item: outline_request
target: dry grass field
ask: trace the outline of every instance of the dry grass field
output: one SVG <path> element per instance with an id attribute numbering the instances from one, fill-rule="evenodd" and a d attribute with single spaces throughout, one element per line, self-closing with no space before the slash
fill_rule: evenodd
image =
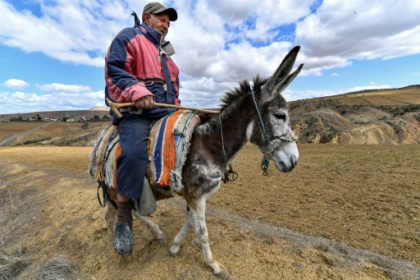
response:
<path id="1" fill-rule="evenodd" d="M 349 94 L 330 97 L 326 97 L 326 99 L 331 99 L 336 100 L 345 105 L 373 105 L 377 106 L 392 105 L 397 105 L 420 104 L 420 87 L 413 86 L 407 88 L 388 90 L 381 90 L 370 92 L 351 93 Z"/>
<path id="2" fill-rule="evenodd" d="M 107 122 L 89 122 L 86 128 L 83 128 L 84 123 L 64 122 L 59 121 L 47 126 L 18 137 L 12 141 L 7 143 L 7 145 L 23 145 L 44 143 L 49 141 L 55 144 L 59 143 L 64 144 L 74 137 L 93 134 L 94 136 L 99 129 L 110 124 Z M 4 122 L 0 124 L 0 140 L 7 138 L 9 136 L 15 135 L 46 124 L 46 122 Z"/>
<path id="3" fill-rule="evenodd" d="M 20 133 L 40 126 L 46 123 L 42 122 L 0 122 L 0 140 L 2 140 L 10 136 L 12 136 Z"/>
<path id="4" fill-rule="evenodd" d="M 299 145 L 302 160 L 292 173 L 279 173 L 270 164 L 271 176 L 264 177 L 260 169 L 261 154 L 252 146 L 246 145 L 233 164 L 240 177 L 237 181 L 225 184 L 208 202 L 207 218 L 211 244 L 215 256 L 231 272 L 231 279 L 420 279 L 420 183 L 420 146 L 362 145 Z M 99 206 L 96 196 L 96 183 L 87 176 L 89 147 L 19 147 L 0 147 L 0 279 L 9 279 L 15 276 L 19 279 L 57 279 L 63 275 L 69 279 L 213 279 L 212 271 L 204 263 L 200 245 L 193 232 L 188 235 L 182 246 L 180 256 L 174 257 L 169 256 L 169 248 L 172 240 L 184 222 L 184 202 L 181 198 L 158 201 L 158 210 L 152 216 L 168 237 L 168 245 L 160 246 L 154 242 L 151 233 L 138 222 L 134 225 L 135 243 L 134 253 L 127 257 L 120 257 L 114 253 L 104 217 L 104 210 Z"/>

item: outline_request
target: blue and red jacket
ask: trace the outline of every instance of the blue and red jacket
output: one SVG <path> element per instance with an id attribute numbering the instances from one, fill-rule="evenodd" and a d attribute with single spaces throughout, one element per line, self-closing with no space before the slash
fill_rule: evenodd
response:
<path id="1" fill-rule="evenodd" d="M 160 48 L 161 34 L 143 24 L 135 28 L 127 28 L 121 31 L 112 42 L 105 60 L 105 80 L 106 82 L 105 95 L 115 102 L 122 103 L 130 102 L 134 103 L 141 98 L 148 95 L 154 96 L 155 102 L 180 105 L 180 101 L 178 97 L 179 91 L 179 69 L 170 57 L 160 54 Z M 150 110 L 133 109 L 130 113 L 146 115 L 158 118 L 163 116 L 175 110 L 156 107 Z M 166 65 L 168 70 L 165 75 L 170 78 L 171 89 L 164 91 L 167 86 L 163 69 Z M 161 58 L 165 60 L 166 64 L 161 62 Z"/>

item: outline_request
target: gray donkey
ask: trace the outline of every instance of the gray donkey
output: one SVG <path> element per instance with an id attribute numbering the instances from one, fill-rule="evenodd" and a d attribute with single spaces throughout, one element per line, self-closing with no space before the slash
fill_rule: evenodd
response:
<path id="1" fill-rule="evenodd" d="M 219 115 L 202 123 L 195 128 L 191 141 L 188 154 L 182 170 L 182 183 L 184 187 L 179 194 L 184 198 L 187 204 L 186 211 L 186 220 L 182 228 L 174 239 L 170 251 L 171 255 L 176 255 L 180 248 L 180 243 L 193 228 L 201 244 L 206 264 L 213 269 L 215 275 L 225 279 L 229 277 L 229 271 L 213 257 L 209 244 L 209 239 L 205 216 L 207 199 L 218 190 L 222 182 L 225 170 L 242 148 L 248 141 L 257 146 L 263 154 L 262 168 L 266 169 L 270 160 L 274 161 L 277 169 L 282 172 L 289 172 L 298 164 L 299 154 L 296 142 L 297 138 L 290 127 L 287 104 L 281 93 L 293 80 L 298 74 L 303 66 L 299 66 L 294 72 L 290 74 L 300 47 L 296 46 L 289 52 L 273 75 L 268 79 L 263 79 L 258 76 L 254 79 L 252 87 L 247 80 L 242 82 L 238 88 L 225 94 Z M 165 244 L 166 237 L 159 227 L 147 216 L 143 216 L 135 210 L 134 215 L 144 224 L 149 227 L 160 244 Z M 110 229 L 115 230 L 116 210 L 112 205 L 108 204 L 106 216 Z M 116 188 L 105 188 L 109 198 L 116 200 Z M 169 198 L 161 194 L 155 199 Z"/>

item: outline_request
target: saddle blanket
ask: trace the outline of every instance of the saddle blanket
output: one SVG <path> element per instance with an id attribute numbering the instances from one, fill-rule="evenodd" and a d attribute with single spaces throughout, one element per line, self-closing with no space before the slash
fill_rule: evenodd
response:
<path id="1" fill-rule="evenodd" d="M 149 136 L 148 150 L 149 160 L 147 168 L 146 175 L 152 187 L 164 187 L 169 186 L 172 192 L 179 192 L 183 189 L 182 180 L 182 169 L 186 159 L 188 152 L 192 135 L 195 128 L 200 122 L 200 118 L 197 113 L 187 110 L 178 110 L 178 111 L 159 120 L 152 124 Z M 89 174 L 99 182 L 104 182 L 107 186 L 112 188 L 117 187 L 116 180 L 116 160 L 122 151 L 119 141 L 118 128 L 112 125 L 104 129 L 98 138 L 90 155 Z M 143 178 L 138 179 L 143 181 Z"/>

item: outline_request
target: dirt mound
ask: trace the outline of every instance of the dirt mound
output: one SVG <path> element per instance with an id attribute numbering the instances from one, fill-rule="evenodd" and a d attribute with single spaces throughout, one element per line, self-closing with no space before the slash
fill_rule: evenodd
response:
<path id="1" fill-rule="evenodd" d="M 399 144 L 399 140 L 393 129 L 390 125 L 386 124 L 368 124 L 361 126 L 357 127 L 347 132 L 343 132 L 335 138 L 332 142 L 338 143 L 355 144 Z"/>
<path id="2" fill-rule="evenodd" d="M 378 146 L 374 149 L 366 146 L 330 145 L 300 145 L 301 160 L 296 170 L 288 174 L 275 173 L 268 177 L 262 176 L 259 167 L 261 155 L 254 147 L 246 146 L 234 163 L 235 170 L 239 172 L 240 178 L 225 185 L 208 202 L 207 221 L 213 255 L 230 270 L 232 279 L 416 279 L 420 277 L 418 248 L 420 244 L 418 233 L 420 228 L 419 187 L 417 183 L 420 151 L 419 146 Z M 88 154 L 92 148 L 54 147 L 2 147 L 0 151 L 0 247 L 0 278 L 10 279 L 14 275 L 19 279 L 41 279 L 46 275 L 66 275 L 66 279 L 215 279 L 211 270 L 205 265 L 200 245 L 193 232 L 183 242 L 180 255 L 172 258 L 168 252 L 172 240 L 184 222 L 185 203 L 180 198 L 158 201 L 158 209 L 153 218 L 168 237 L 168 245 L 161 246 L 154 242 L 151 233 L 138 222 L 134 223 L 135 244 L 134 253 L 124 258 L 114 253 L 104 217 L 103 209 L 99 207 L 96 196 L 96 183 L 87 177 Z"/>

